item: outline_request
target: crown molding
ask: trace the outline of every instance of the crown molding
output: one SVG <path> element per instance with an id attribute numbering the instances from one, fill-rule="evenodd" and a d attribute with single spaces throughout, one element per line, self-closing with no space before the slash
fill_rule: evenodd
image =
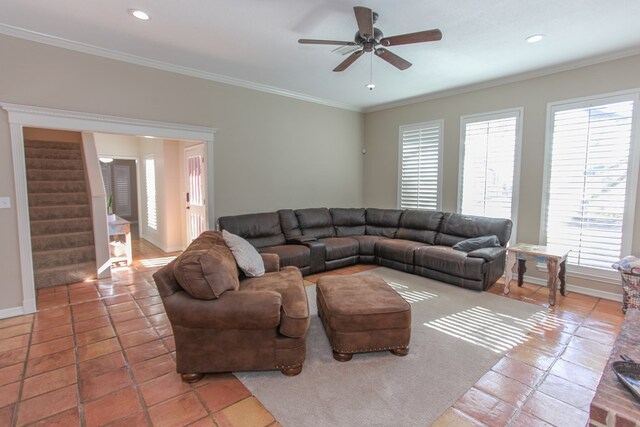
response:
<path id="1" fill-rule="evenodd" d="M 286 97 L 336 108 L 359 112 L 363 112 L 362 108 L 352 105 L 344 104 L 296 92 L 232 77 L 204 71 L 117 51 L 66 39 L 0 23 L 0 34 L 14 37 L 101 57 L 184 75 L 244 88 Z"/>
<path id="2" fill-rule="evenodd" d="M 634 48 L 569 62 L 532 71 L 499 78 L 475 84 L 468 85 L 445 90 L 393 102 L 381 104 L 363 109 L 364 113 L 374 112 L 430 101 L 443 98 L 472 92 L 508 84 L 568 71 L 636 55 L 640 55 L 640 48 Z"/>

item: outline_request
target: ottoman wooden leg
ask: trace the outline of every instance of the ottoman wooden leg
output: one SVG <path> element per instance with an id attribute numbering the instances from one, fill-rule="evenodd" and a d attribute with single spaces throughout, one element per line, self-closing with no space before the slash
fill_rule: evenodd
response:
<path id="1" fill-rule="evenodd" d="M 333 356 L 335 360 L 342 362 L 347 362 L 351 360 L 352 358 L 352 354 L 350 353 L 341 353 L 334 350 L 333 351 Z"/>
<path id="2" fill-rule="evenodd" d="M 409 353 L 409 349 L 408 347 L 406 348 L 401 348 L 390 350 L 391 353 L 397 356 L 405 356 Z"/>
<path id="3" fill-rule="evenodd" d="M 286 376 L 295 376 L 301 373 L 302 369 L 302 365 L 299 366 L 290 368 L 285 368 L 281 369 L 281 373 Z"/>

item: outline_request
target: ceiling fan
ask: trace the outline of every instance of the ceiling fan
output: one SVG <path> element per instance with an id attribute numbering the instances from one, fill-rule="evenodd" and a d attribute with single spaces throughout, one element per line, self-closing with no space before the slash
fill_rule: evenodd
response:
<path id="1" fill-rule="evenodd" d="M 377 13 L 368 8 L 356 6 L 354 10 L 358 28 L 353 41 L 320 40 L 312 39 L 298 39 L 299 44 L 313 44 L 347 46 L 357 46 L 361 48 L 354 52 L 335 68 L 332 71 L 339 72 L 343 71 L 353 63 L 366 52 L 372 52 L 379 57 L 399 69 L 404 70 L 410 67 L 412 64 L 399 56 L 384 48 L 385 47 L 442 40 L 442 32 L 438 29 L 434 29 L 388 37 L 384 37 L 382 31 L 373 26 L 376 22 L 378 17 Z"/>

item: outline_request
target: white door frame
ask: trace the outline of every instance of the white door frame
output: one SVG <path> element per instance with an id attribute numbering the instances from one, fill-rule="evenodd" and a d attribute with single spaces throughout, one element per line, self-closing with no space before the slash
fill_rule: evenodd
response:
<path id="1" fill-rule="evenodd" d="M 197 151 L 202 153 L 205 171 L 205 174 L 208 174 L 208 166 L 206 146 L 201 143 L 191 145 L 182 147 L 182 163 L 183 171 L 181 178 L 183 182 L 183 198 L 181 202 L 186 203 L 185 196 L 189 189 L 188 179 L 186 178 L 188 171 L 187 159 L 189 151 Z M 185 224 L 183 231 L 185 237 L 183 240 L 185 247 L 190 244 L 189 235 L 190 228 L 189 223 L 189 213 L 186 209 L 182 211 Z M 204 215 L 206 223 L 204 228 L 209 230 L 209 225 L 208 206 L 208 189 L 205 175 L 205 183 L 204 181 L 205 191 Z"/>
<path id="2" fill-rule="evenodd" d="M 23 299 L 22 307 L 11 311 L 11 316 L 36 312 L 36 300 L 31 246 L 25 160 L 23 136 L 23 127 L 28 126 L 55 129 L 135 135 L 149 135 L 160 138 L 202 141 L 206 143 L 207 165 L 207 197 L 209 224 L 215 223 L 213 200 L 213 148 L 214 136 L 217 129 L 204 127 L 136 119 L 46 108 L 0 102 L 0 106 L 7 111 L 10 130 L 16 203 L 20 265 Z"/>

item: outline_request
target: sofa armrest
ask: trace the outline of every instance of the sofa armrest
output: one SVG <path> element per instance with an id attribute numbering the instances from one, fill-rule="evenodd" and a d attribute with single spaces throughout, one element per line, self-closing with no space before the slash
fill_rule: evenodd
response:
<path id="1" fill-rule="evenodd" d="M 286 239 L 286 243 L 289 244 L 304 244 L 310 242 L 317 241 L 317 238 L 309 236 L 293 236 Z"/>
<path id="2" fill-rule="evenodd" d="M 506 248 L 502 247 L 492 247 L 488 248 L 483 248 L 477 249 L 468 253 L 466 257 L 478 258 L 482 258 L 488 261 L 492 261 L 497 259 L 501 256 L 506 252 Z"/>
<path id="3" fill-rule="evenodd" d="M 278 292 L 263 290 L 257 291 L 228 291 L 222 294 L 219 299 L 209 300 L 194 299 L 182 290 L 162 299 L 172 326 L 180 326 L 193 329 L 267 329 L 274 328 L 280 324 L 280 314 L 282 302 L 281 296 Z"/>
<path id="4" fill-rule="evenodd" d="M 262 257 L 265 269 L 265 273 L 274 272 L 279 272 L 279 265 L 280 259 L 278 254 L 270 253 L 260 253 L 261 257 Z"/>

